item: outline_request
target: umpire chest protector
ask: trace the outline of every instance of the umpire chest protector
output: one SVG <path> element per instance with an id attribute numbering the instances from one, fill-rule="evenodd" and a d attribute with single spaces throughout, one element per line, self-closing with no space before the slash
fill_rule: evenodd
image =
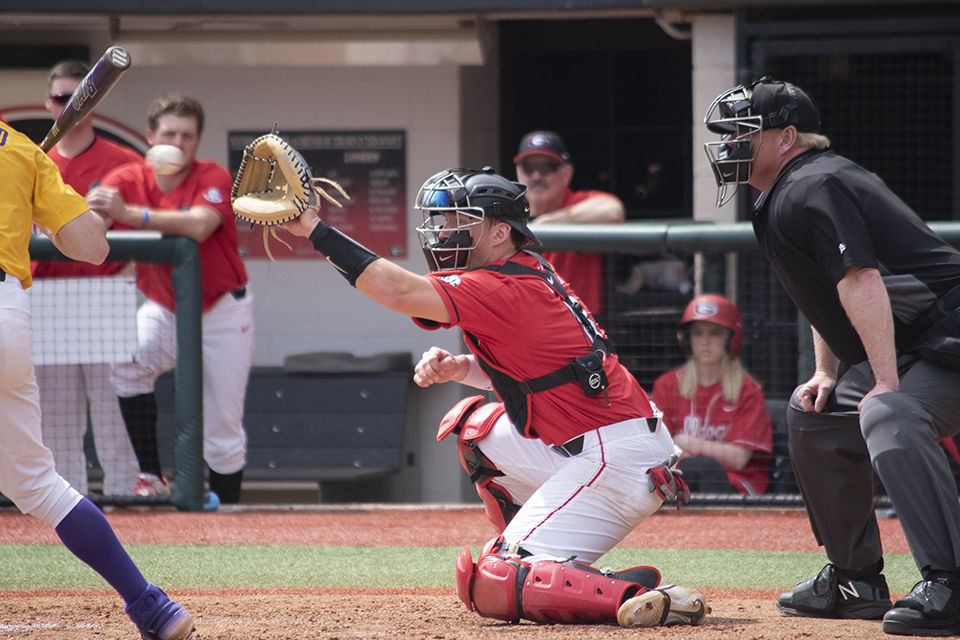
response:
<path id="1" fill-rule="evenodd" d="M 603 393 L 609 403 L 606 391 L 608 380 L 603 367 L 606 354 L 610 353 L 606 339 L 597 326 L 587 315 L 579 302 L 570 297 L 550 266 L 540 255 L 528 252 L 539 260 L 544 272 L 509 260 L 501 265 L 488 265 L 480 268 L 508 275 L 533 275 L 542 279 L 550 286 L 576 319 L 592 343 L 590 351 L 556 370 L 540 377 L 518 380 L 488 361 L 481 350 L 478 339 L 468 331 L 463 332 L 466 341 L 476 355 L 478 364 L 489 378 L 495 391 L 504 404 L 507 413 L 516 429 L 526 436 L 533 437 L 537 435 L 530 429 L 530 414 L 527 396 L 570 383 L 579 383 L 585 395 L 592 396 Z"/>

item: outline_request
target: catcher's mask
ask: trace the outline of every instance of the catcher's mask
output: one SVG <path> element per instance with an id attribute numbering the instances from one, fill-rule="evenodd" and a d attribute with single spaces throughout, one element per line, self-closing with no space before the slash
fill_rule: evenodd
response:
<path id="1" fill-rule="evenodd" d="M 703 122 L 711 132 L 721 134 L 721 140 L 704 143 L 704 147 L 714 173 L 718 188 L 716 207 L 724 206 L 735 194 L 739 184 L 746 184 L 750 180 L 753 162 L 760 146 L 750 147 L 753 136 L 765 129 L 773 129 L 795 126 L 799 132 L 819 132 L 820 118 L 819 111 L 810 98 L 800 89 L 789 83 L 778 81 L 766 76 L 749 85 L 740 85 L 719 95 L 708 109 Z"/>
<path id="2" fill-rule="evenodd" d="M 488 217 L 504 222 L 523 235 L 527 241 L 539 246 L 539 242 L 527 225 L 529 218 L 529 205 L 525 196 L 526 187 L 496 174 L 490 166 L 479 171 L 467 169 L 447 169 L 429 178 L 419 190 L 414 207 L 423 213 L 423 222 L 417 229 L 421 242 L 421 246 L 431 271 L 457 270 L 465 268 L 470 254 L 482 236 L 484 220 Z"/>
<path id="3" fill-rule="evenodd" d="M 687 356 L 691 355 L 690 340 L 690 326 L 693 322 L 700 321 L 708 322 L 722 326 L 730 331 L 726 347 L 727 352 L 732 356 L 736 357 L 740 355 L 744 336 L 742 328 L 741 315 L 734 303 L 720 294 L 705 294 L 696 297 L 688 303 L 678 326 L 677 337 L 681 349 Z"/>

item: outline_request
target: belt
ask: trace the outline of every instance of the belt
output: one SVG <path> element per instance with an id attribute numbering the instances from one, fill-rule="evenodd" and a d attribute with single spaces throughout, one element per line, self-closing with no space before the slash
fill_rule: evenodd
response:
<path id="1" fill-rule="evenodd" d="M 583 451 L 584 437 L 585 436 L 581 435 L 568 441 L 561 445 L 554 445 L 552 448 L 555 452 L 564 457 L 573 457 L 580 454 Z"/>
<path id="2" fill-rule="evenodd" d="M 237 300 L 243 299 L 246 294 L 246 287 L 244 287 L 231 291 L 230 294 Z"/>
<path id="3" fill-rule="evenodd" d="M 574 457 L 580 454 L 583 450 L 585 439 L 585 435 L 580 435 L 560 445 L 553 445 L 552 450 L 556 453 L 564 457 Z M 656 417 L 641 418 L 645 423 L 650 433 L 655 433 L 657 428 L 658 420 L 657 416 Z M 596 431 L 601 431 L 606 427 L 601 427 Z"/>

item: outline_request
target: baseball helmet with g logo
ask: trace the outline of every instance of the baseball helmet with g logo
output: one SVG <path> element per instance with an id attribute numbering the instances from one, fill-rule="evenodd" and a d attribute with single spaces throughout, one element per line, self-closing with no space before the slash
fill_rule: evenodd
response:
<path id="1" fill-rule="evenodd" d="M 731 331 L 727 344 L 727 352 L 732 356 L 736 357 L 740 355 L 744 336 L 742 328 L 741 315 L 736 306 L 727 298 L 718 294 L 706 294 L 695 297 L 687 306 L 678 325 L 677 339 L 682 351 L 686 354 L 690 355 L 689 334 L 690 324 L 697 321 L 710 322 L 727 328 Z"/>

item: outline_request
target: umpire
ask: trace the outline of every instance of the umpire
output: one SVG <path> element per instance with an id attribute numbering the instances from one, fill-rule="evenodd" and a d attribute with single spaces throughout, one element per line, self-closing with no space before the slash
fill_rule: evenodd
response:
<path id="1" fill-rule="evenodd" d="M 758 244 L 791 298 L 812 325 L 816 366 L 815 374 L 793 392 L 787 414 L 792 461 L 814 534 L 830 561 L 819 574 L 778 597 L 777 608 L 786 615 L 873 619 L 882 617 L 884 632 L 903 635 L 948 635 L 960 632 L 960 511 L 957 488 L 939 441 L 957 433 L 960 395 L 960 254 L 940 239 L 879 177 L 829 149 L 830 141 L 819 133 L 820 113 L 810 98 L 793 84 L 763 78 L 752 85 L 736 87 L 720 95 L 707 112 L 706 127 L 723 138 L 705 145 L 718 182 L 718 207 L 732 197 L 738 184 L 749 184 L 761 192 L 751 217 Z M 882 547 L 873 502 L 874 470 L 886 488 L 923 579 L 891 606 L 883 569 Z"/>

